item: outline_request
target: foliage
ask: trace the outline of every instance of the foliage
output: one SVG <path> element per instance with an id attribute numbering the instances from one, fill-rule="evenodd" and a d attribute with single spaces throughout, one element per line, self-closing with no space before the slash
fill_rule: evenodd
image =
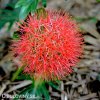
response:
<path id="1" fill-rule="evenodd" d="M 35 12 L 38 4 L 40 1 L 41 0 L 19 0 L 15 6 L 15 8 L 21 7 L 20 14 L 19 15 L 19 19 L 23 19 L 27 17 L 27 15 L 31 12 Z M 46 6 L 46 0 L 42 0 L 42 4 L 45 8 Z"/>
<path id="2" fill-rule="evenodd" d="M 50 100 L 50 96 L 48 91 L 46 87 L 46 85 L 49 85 L 53 88 L 57 89 L 59 92 L 59 85 L 60 81 L 52 82 L 53 81 L 47 82 L 45 82 L 45 81 L 40 84 L 39 84 L 37 88 L 36 89 L 34 84 L 35 84 L 34 78 L 33 80 L 29 75 L 20 74 L 19 76 L 18 74 L 17 80 L 32 80 L 32 85 L 31 85 L 27 87 L 18 94 L 15 96 L 14 100 L 19 100 L 19 97 L 17 96 L 24 95 L 26 99 L 26 100 L 29 99 L 33 99 L 30 97 L 38 98 L 38 100 L 43 100 L 43 98 L 46 100 Z"/>
<path id="3" fill-rule="evenodd" d="M 18 21 L 19 11 L 20 9 L 19 8 L 15 9 L 14 8 L 14 4 L 15 6 L 16 2 L 12 2 L 10 3 L 9 3 L 5 9 L 0 9 L 0 29 L 7 23 L 9 23 L 8 30 L 9 30 L 15 21 Z"/>
<path id="4" fill-rule="evenodd" d="M 97 0 L 95 1 L 100 2 L 100 0 Z"/>
<path id="5" fill-rule="evenodd" d="M 2 9 L 0 9 L 0 29 L 7 23 L 9 23 L 8 30 L 10 30 L 11 26 L 12 28 L 13 23 L 20 20 L 21 19 L 25 19 L 26 18 L 28 14 L 32 12 L 33 14 L 35 12 L 38 5 L 38 3 L 42 2 L 42 4 L 45 8 L 46 6 L 46 0 L 22 0 L 16 1 L 18 0 L 13 0 L 10 2 L 9 3 L 6 8 Z"/>

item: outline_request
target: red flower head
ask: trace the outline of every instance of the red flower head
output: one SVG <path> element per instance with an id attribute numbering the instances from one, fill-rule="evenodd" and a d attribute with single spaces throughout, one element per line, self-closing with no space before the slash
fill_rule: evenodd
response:
<path id="1" fill-rule="evenodd" d="M 40 17 L 38 20 L 38 15 L 36 14 L 33 16 L 29 16 L 26 22 L 25 21 L 23 25 L 20 25 L 20 27 L 19 31 L 23 32 L 22 33 L 22 35 L 19 40 L 14 43 L 14 49 L 13 47 L 14 52 L 18 54 L 19 57 L 20 55 L 20 59 L 24 65 L 27 65 L 24 68 L 24 72 L 29 74 L 35 78 L 41 77 L 41 79 L 46 80 L 51 80 L 60 79 L 72 72 L 72 66 L 75 66 L 78 61 L 78 60 L 82 53 L 82 48 L 83 40 L 76 23 L 70 18 L 68 14 L 63 14 L 55 12 L 49 12 L 48 10 L 46 18 Z"/>

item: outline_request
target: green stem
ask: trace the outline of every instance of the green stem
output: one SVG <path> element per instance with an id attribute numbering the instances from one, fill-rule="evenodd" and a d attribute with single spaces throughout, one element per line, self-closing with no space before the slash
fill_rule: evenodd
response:
<path id="1" fill-rule="evenodd" d="M 14 81 L 22 71 L 24 66 L 20 67 L 19 67 L 17 71 L 14 73 L 12 78 L 11 81 Z"/>
<path id="2" fill-rule="evenodd" d="M 41 78 L 39 78 L 35 80 L 34 87 L 34 92 L 36 92 L 37 91 L 39 87 L 41 87 L 44 82 Z"/>

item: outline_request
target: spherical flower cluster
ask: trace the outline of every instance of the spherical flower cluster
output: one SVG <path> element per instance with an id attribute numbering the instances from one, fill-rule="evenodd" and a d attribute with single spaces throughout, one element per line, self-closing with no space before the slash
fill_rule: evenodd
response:
<path id="1" fill-rule="evenodd" d="M 58 12 L 47 11 L 47 15 L 44 19 L 43 17 L 37 18 L 38 16 L 37 14 L 28 17 L 26 21 L 21 25 L 19 25 L 19 30 L 22 34 L 21 33 L 20 39 L 13 43 L 13 50 L 18 56 L 23 65 L 25 65 L 24 70 L 25 73 L 29 74 L 35 78 L 41 77 L 41 79 L 46 80 L 52 80 L 64 78 L 64 77 L 72 72 L 72 67 L 76 65 L 82 53 L 82 49 L 83 39 L 81 34 L 75 21 L 74 21 L 68 16 L 70 15 L 59 12 L 57 13 Z"/>

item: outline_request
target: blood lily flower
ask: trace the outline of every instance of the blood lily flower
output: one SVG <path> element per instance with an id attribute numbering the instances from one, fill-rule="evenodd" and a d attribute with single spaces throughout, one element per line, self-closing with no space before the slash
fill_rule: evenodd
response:
<path id="1" fill-rule="evenodd" d="M 20 39 L 13 43 L 13 49 L 14 53 L 17 53 L 20 58 L 20 62 L 21 61 L 23 65 L 27 65 L 24 68 L 24 72 L 31 75 L 32 77 L 33 75 L 36 80 L 39 76 L 42 80 L 46 80 L 46 81 L 50 80 L 61 79 L 72 72 L 72 67 L 76 65 L 79 60 L 79 56 L 80 57 L 82 53 L 82 49 L 83 39 L 78 27 L 75 21 L 73 21 L 69 15 L 63 13 L 62 15 L 60 12 L 56 13 L 58 12 L 47 11 L 47 15 L 45 18 L 41 17 L 39 19 L 37 14 L 36 14 L 32 16 L 29 16 L 25 22 L 21 25 L 19 25 L 19 30 L 22 34 L 20 37 Z"/>

